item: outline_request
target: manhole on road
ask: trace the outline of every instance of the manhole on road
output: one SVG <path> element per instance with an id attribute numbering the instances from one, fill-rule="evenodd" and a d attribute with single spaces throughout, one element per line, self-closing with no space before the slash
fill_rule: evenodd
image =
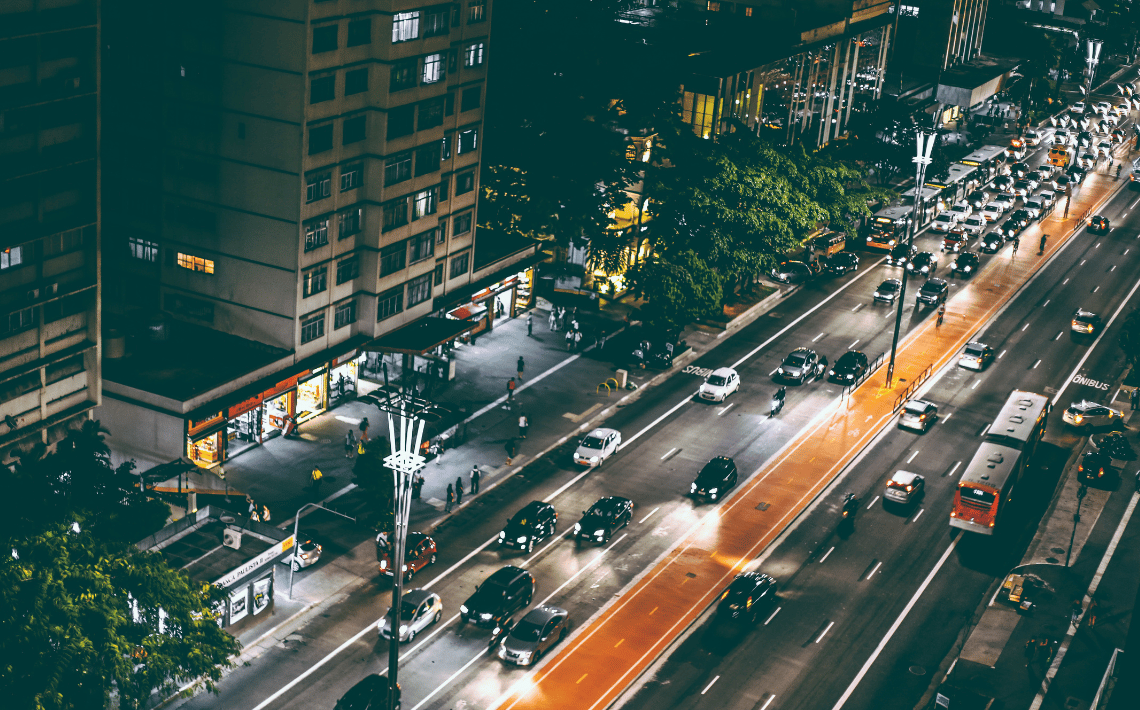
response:
<path id="1" fill-rule="evenodd" d="M 926 668 L 916 665 L 909 666 L 909 672 L 917 676 L 922 676 L 926 674 Z"/>
<path id="2" fill-rule="evenodd" d="M 1061 554 L 1065 552 L 1064 548 L 1056 547 L 1052 548 L 1051 547 L 1051 551 L 1058 554 Z"/>

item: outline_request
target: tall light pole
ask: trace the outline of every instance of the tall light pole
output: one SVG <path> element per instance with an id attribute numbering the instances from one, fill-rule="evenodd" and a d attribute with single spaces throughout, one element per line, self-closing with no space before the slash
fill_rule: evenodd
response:
<path id="1" fill-rule="evenodd" d="M 921 218 L 926 168 L 932 161 L 931 156 L 937 133 L 933 131 L 928 135 L 920 128 L 917 133 L 916 157 L 912 159 L 917 168 L 914 208 L 912 212 L 912 223 L 907 231 L 906 245 L 909 249 L 913 244 L 913 239 Z M 898 297 L 895 323 L 886 384 L 889 389 L 893 386 L 894 372 L 898 341 L 900 332 L 909 269 L 904 268 Z"/>
<path id="2" fill-rule="evenodd" d="M 1087 39 L 1087 48 L 1086 63 L 1087 67 L 1086 76 L 1087 87 L 1086 92 L 1086 100 L 1091 101 L 1094 78 L 1100 55 L 1102 46 L 1102 40 Z"/>

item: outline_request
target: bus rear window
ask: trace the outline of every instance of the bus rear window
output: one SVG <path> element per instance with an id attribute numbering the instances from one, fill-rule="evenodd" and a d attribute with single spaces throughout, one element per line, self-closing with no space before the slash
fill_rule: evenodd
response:
<path id="1" fill-rule="evenodd" d="M 959 493 L 961 500 L 965 503 L 972 503 L 979 506 L 987 508 L 991 507 L 995 499 L 995 495 L 987 490 L 976 488 L 966 485 L 959 486 Z"/>

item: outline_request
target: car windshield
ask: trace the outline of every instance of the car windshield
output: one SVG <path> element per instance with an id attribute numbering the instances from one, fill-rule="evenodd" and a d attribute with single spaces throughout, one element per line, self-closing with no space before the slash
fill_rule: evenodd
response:
<path id="1" fill-rule="evenodd" d="M 515 625 L 510 634 L 512 638 L 530 642 L 537 641 L 541 638 L 542 626 L 524 618 Z"/>
<path id="2" fill-rule="evenodd" d="M 939 286 L 932 284 L 924 284 L 921 290 L 925 293 L 938 293 L 940 289 Z"/>
<path id="3" fill-rule="evenodd" d="M 604 442 L 601 438 L 594 436 L 586 436 L 581 443 L 581 447 L 589 449 L 602 449 Z"/>
<path id="4" fill-rule="evenodd" d="M 712 386 L 723 386 L 726 384 L 726 380 L 723 376 L 717 375 L 711 375 L 707 378 L 706 383 Z"/>
<path id="5" fill-rule="evenodd" d="M 805 355 L 801 353 L 791 353 L 786 359 L 784 365 L 792 367 L 799 367 L 805 364 L 807 359 Z"/>
<path id="6" fill-rule="evenodd" d="M 527 514 L 523 512 L 518 512 L 509 522 L 509 524 L 519 526 L 525 527 L 528 523 L 528 519 Z"/>
<path id="7" fill-rule="evenodd" d="M 411 603 L 405 601 L 401 606 L 401 620 L 408 620 L 414 618 L 418 605 Z"/>
<path id="8" fill-rule="evenodd" d="M 483 584 L 478 590 L 482 595 L 491 597 L 492 598 L 502 598 L 506 593 L 506 588 L 499 584 L 488 581 Z"/>
<path id="9" fill-rule="evenodd" d="M 945 222 L 952 221 L 952 216 L 943 214 L 937 217 L 935 221 Z"/>
<path id="10" fill-rule="evenodd" d="M 893 292 L 899 290 L 899 284 L 892 281 L 888 281 L 881 284 L 878 290 L 881 292 Z"/>

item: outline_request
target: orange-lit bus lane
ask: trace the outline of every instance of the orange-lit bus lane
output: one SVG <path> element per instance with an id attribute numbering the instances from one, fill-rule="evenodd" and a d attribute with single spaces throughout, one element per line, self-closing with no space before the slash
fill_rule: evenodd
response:
<path id="1" fill-rule="evenodd" d="M 929 316 L 899 344 L 893 387 L 886 387 L 884 364 L 851 394 L 831 404 L 769 461 L 733 496 L 683 534 L 676 545 L 566 643 L 559 654 L 497 701 L 493 708 L 568 708 L 596 710 L 610 705 L 712 602 L 729 581 L 781 534 L 893 418 L 908 390 L 955 358 L 963 347 L 1073 234 L 1080 219 L 1103 204 L 1120 183 L 1100 174 L 1091 174 L 1069 204 L 1069 216 L 1065 218 L 1063 199 L 1055 212 L 1023 233 L 1021 249 L 1015 255 L 1007 245 L 973 279 L 957 282 L 941 327 Z M 1036 251 L 1042 233 L 1050 234 L 1044 255 Z"/>

